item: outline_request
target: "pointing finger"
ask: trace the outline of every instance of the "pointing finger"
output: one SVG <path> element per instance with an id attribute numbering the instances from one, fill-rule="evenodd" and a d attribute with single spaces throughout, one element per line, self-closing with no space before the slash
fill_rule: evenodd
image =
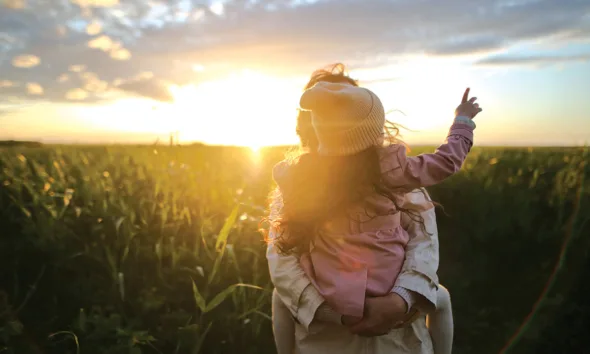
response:
<path id="1" fill-rule="evenodd" d="M 464 93 L 462 99 L 461 103 L 462 102 L 463 103 L 467 102 L 468 96 L 469 96 L 470 88 L 467 88 Z"/>

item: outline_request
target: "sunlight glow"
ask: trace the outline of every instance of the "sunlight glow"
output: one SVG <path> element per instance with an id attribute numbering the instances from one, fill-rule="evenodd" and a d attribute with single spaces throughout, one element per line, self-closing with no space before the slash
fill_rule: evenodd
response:
<path id="1" fill-rule="evenodd" d="M 445 129 L 449 126 L 464 89 L 468 86 L 474 87 L 474 94 L 481 93 L 481 89 L 477 87 L 469 72 L 456 63 L 448 60 L 430 58 L 426 56 L 414 56 L 391 67 L 387 67 L 353 73 L 359 75 L 363 78 L 368 78 L 366 86 L 376 92 L 383 102 L 386 111 L 395 110 L 402 111 L 388 115 L 387 119 L 399 123 L 412 130 L 422 132 Z M 405 133 L 405 135 L 419 135 L 422 133 Z M 387 81 L 380 81 L 379 78 L 392 78 Z"/>
<path id="2" fill-rule="evenodd" d="M 104 106 L 87 115 L 93 126 L 98 126 L 111 131 L 156 135 L 166 142 L 171 134 L 178 137 L 180 143 L 203 142 L 207 144 L 245 146 L 250 148 L 255 155 L 262 146 L 297 144 L 298 140 L 295 133 L 296 109 L 306 77 L 277 77 L 250 70 L 242 70 L 233 72 L 214 80 L 180 86 L 174 85 L 167 87 L 174 99 L 172 103 L 156 102 L 146 98 L 125 98 Z M 471 80 L 470 73 L 451 63 L 426 57 L 412 59 L 394 66 L 378 68 L 375 72 L 361 71 L 351 73 L 353 77 L 361 79 L 361 84 L 373 90 L 382 99 L 386 111 L 399 110 L 404 113 L 393 113 L 386 118 L 407 127 L 412 131 L 402 131 L 403 137 L 407 142 L 430 140 L 441 141 L 453 118 L 454 111 L 466 86 L 471 85 L 475 88 L 473 93 L 489 99 L 477 83 Z M 379 80 L 379 78 L 393 78 L 393 80 Z M 195 63 L 195 69 L 201 69 Z"/>
<path id="3" fill-rule="evenodd" d="M 172 103 L 157 102 L 146 98 L 127 97 L 84 113 L 87 124 L 110 131 L 135 134 L 150 134 L 160 136 L 165 141 L 171 133 L 175 136 L 178 131 L 179 143 L 203 142 L 208 144 L 246 146 L 254 152 L 265 146 L 293 144 L 297 142 L 295 131 L 295 115 L 302 84 L 298 81 L 294 83 L 290 80 L 266 75 L 248 70 L 244 70 L 222 77 L 218 80 L 180 86 L 173 85 L 168 88 L 174 99 Z"/>
<path id="4" fill-rule="evenodd" d="M 215 143 L 248 146 L 255 149 L 264 146 L 279 144 L 290 135 L 295 123 L 294 115 L 300 91 L 297 85 L 291 85 L 289 81 L 246 70 L 215 81 L 204 82 L 199 85 L 171 86 L 170 90 L 175 102 L 167 110 L 170 115 L 179 117 L 178 128 L 181 132 L 181 141 L 203 140 Z"/>
<path id="5" fill-rule="evenodd" d="M 211 12 L 219 16 L 222 16 L 224 13 L 224 5 L 223 3 L 218 1 L 219 2 L 213 2 L 215 3 L 211 4 L 209 8 Z"/>
<path id="6" fill-rule="evenodd" d="M 251 154 L 251 160 L 254 164 L 256 166 L 260 164 L 262 156 L 261 151 L 261 147 L 259 146 L 251 146 L 249 147 Z"/>

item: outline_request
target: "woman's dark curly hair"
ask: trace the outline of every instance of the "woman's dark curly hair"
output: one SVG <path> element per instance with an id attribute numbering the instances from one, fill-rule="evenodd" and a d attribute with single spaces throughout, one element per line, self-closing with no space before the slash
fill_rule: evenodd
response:
<path id="1" fill-rule="evenodd" d="M 424 220 L 418 212 L 398 206 L 399 194 L 394 186 L 386 184 L 382 177 L 379 152 L 380 146 L 375 146 L 351 156 L 322 156 L 317 153 L 318 141 L 312 126 L 309 112 L 299 111 L 297 119 L 297 130 L 301 143 L 302 150 L 288 161 L 288 172 L 281 184 L 281 190 L 277 189 L 271 197 L 271 205 L 282 205 L 281 210 L 271 210 L 271 215 L 268 219 L 277 232 L 273 239 L 268 241 L 273 243 L 281 254 L 301 253 L 307 252 L 317 234 L 320 225 L 334 215 L 347 211 L 351 207 L 359 204 L 370 195 L 378 194 L 387 198 L 395 204 L 395 212 L 408 213 L 413 220 L 421 223 L 424 229 Z M 338 63 L 326 68 L 315 71 L 305 87 L 306 90 L 321 81 L 337 83 L 347 83 L 358 87 L 357 81 L 349 77 L 343 64 Z M 385 141 L 390 144 L 403 142 L 398 140 L 399 130 L 393 123 L 387 122 L 384 133 Z M 366 209 L 366 214 L 372 217 L 379 215 L 370 215 Z"/>

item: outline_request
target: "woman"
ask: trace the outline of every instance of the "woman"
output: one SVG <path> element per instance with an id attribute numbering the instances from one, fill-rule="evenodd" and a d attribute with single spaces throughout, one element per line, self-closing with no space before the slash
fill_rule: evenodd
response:
<path id="1" fill-rule="evenodd" d="M 425 193 L 420 191 L 406 195 L 406 206 L 421 212 L 427 232 L 423 229 L 421 224 L 402 217 L 402 223 L 412 237 L 407 246 L 405 263 L 392 293 L 380 298 L 367 298 L 366 315 L 361 323 L 351 328 L 340 325 L 340 319 L 334 320 L 336 314 L 328 308 L 324 301 L 305 274 L 296 257 L 280 255 L 270 243 L 267 254 L 272 280 L 276 288 L 273 298 L 273 312 L 281 308 L 275 305 L 280 301 L 282 307 L 289 310 L 297 322 L 294 347 L 300 353 L 323 353 L 328 351 L 357 353 L 366 351 L 374 353 L 432 353 L 432 346 L 430 336 L 426 327 L 424 315 L 417 313 L 413 316 L 406 316 L 405 321 L 408 326 L 390 332 L 393 326 L 392 319 L 405 315 L 411 306 L 429 312 L 436 305 L 437 287 L 438 247 L 436 231 L 436 222 L 433 207 Z M 357 86 L 356 82 L 344 74 L 344 66 L 340 64 L 329 70 L 319 70 L 312 75 L 306 89 L 321 81 L 345 83 Z M 298 118 L 297 131 L 303 147 L 317 150 L 317 140 L 308 115 L 301 113 Z M 271 207 L 273 212 L 278 213 L 281 207 L 278 202 Z M 277 322 L 275 328 L 281 328 Z M 281 316 L 274 316 L 275 321 Z"/>

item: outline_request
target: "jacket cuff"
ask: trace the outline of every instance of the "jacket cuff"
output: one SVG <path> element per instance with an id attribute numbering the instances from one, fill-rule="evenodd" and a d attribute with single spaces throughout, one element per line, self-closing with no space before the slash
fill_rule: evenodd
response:
<path id="1" fill-rule="evenodd" d="M 407 307 L 407 309 L 406 313 L 409 313 L 412 307 L 415 305 L 416 301 L 416 294 L 409 290 L 403 287 L 397 286 L 395 286 L 392 290 L 391 292 L 395 293 L 401 297 L 403 298 L 406 303 Z"/>
<path id="2" fill-rule="evenodd" d="M 454 123 L 461 123 L 466 124 L 470 126 L 474 129 L 476 128 L 476 125 L 474 121 L 470 118 L 466 116 L 456 116 L 454 120 Z"/>
<path id="3" fill-rule="evenodd" d="M 473 133 L 474 129 L 474 125 L 472 125 L 459 121 L 455 121 L 451 127 L 448 134 L 448 137 L 455 136 L 461 136 L 465 138 L 470 142 L 473 143 L 473 139 L 474 135 Z"/>
<path id="4" fill-rule="evenodd" d="M 398 277 L 395 288 L 403 288 L 413 293 L 414 295 L 414 307 L 424 313 L 430 313 L 436 309 L 437 295 L 438 284 L 431 281 L 431 279 L 422 274 L 410 271 L 404 274 L 405 276 Z M 424 279 L 424 281 L 416 282 L 416 277 Z"/>
<path id="5" fill-rule="evenodd" d="M 325 322 L 341 325 L 342 323 L 342 315 L 338 313 L 330 307 L 327 303 L 322 303 L 324 304 L 320 305 L 316 312 L 315 318 L 320 321 Z"/>
<path id="6" fill-rule="evenodd" d="M 299 301 L 295 319 L 298 323 L 302 325 L 306 331 L 309 331 L 309 327 L 315 318 L 318 310 L 325 301 L 312 284 L 310 284 L 302 291 Z"/>

